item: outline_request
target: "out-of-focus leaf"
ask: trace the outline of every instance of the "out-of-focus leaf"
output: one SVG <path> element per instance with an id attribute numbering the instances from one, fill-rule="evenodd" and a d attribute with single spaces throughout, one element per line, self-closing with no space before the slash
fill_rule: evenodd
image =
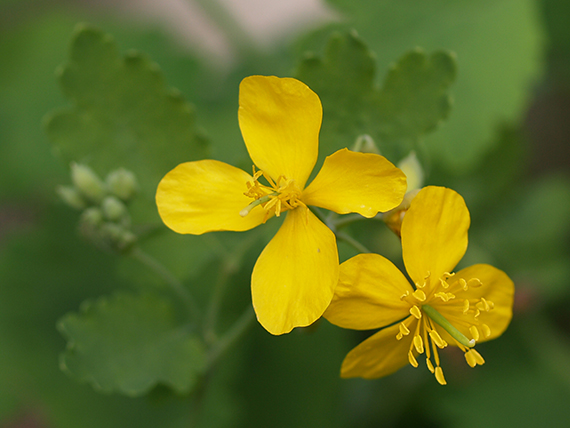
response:
<path id="1" fill-rule="evenodd" d="M 76 29 L 71 48 L 70 60 L 58 72 L 64 95 L 73 103 L 71 107 L 50 115 L 46 120 L 46 130 L 55 147 L 66 159 L 87 163 L 101 174 L 118 167 L 124 167 L 135 172 L 144 192 L 151 195 L 164 174 L 181 162 L 204 157 L 206 152 L 205 138 L 195 124 L 193 107 L 182 99 L 178 92 L 166 86 L 159 68 L 144 55 L 137 52 L 130 52 L 123 57 L 119 53 L 111 36 L 91 27 L 80 25 Z"/>
<path id="2" fill-rule="evenodd" d="M 517 192 L 517 200 L 508 199 L 491 214 L 495 221 L 487 224 L 484 230 L 478 230 L 474 239 L 482 247 L 491 252 L 498 264 L 514 278 L 520 278 L 534 285 L 545 298 L 554 299 L 567 292 L 570 275 L 570 266 L 568 262 L 568 253 L 567 240 L 570 234 L 570 182 L 565 176 L 552 176 L 543 178 L 531 186 L 526 187 L 524 192 Z"/>
<path id="3" fill-rule="evenodd" d="M 346 35 L 335 34 L 330 38 L 323 58 L 310 55 L 303 60 L 298 68 L 297 77 L 311 87 L 319 96 L 323 104 L 324 115 L 320 146 L 321 155 L 325 156 L 342 147 L 351 147 L 359 135 L 368 134 L 375 140 L 382 153 L 395 162 L 414 149 L 418 149 L 418 143 L 423 135 L 432 130 L 450 113 L 451 101 L 448 89 L 455 79 L 456 65 L 452 53 L 440 52 L 428 55 L 418 48 L 409 52 L 392 65 L 382 87 L 378 88 L 375 83 L 376 73 L 374 55 L 354 32 Z"/>
<path id="4" fill-rule="evenodd" d="M 115 391 L 131 396 L 144 394 L 157 385 L 162 384 L 169 386 L 181 393 L 191 391 L 205 363 L 205 351 L 199 339 L 184 327 L 177 324 L 172 305 L 166 300 L 151 294 L 136 295 L 123 293 L 118 293 L 111 297 L 103 297 L 94 302 L 87 302 L 83 305 L 79 314 L 71 313 L 62 318 L 58 324 L 59 331 L 68 339 L 67 348 L 61 359 L 62 368 L 76 378 L 90 383 L 97 389 L 107 392 Z"/>
<path id="5" fill-rule="evenodd" d="M 463 173 L 476 164 L 494 142 L 493 135 L 498 122 L 517 120 L 526 108 L 530 88 L 541 70 L 541 26 L 536 11 L 536 2 L 532 0 L 483 0 L 476 2 L 465 0 L 412 0 L 404 2 L 395 0 L 377 1 L 327 0 L 344 15 L 344 19 L 332 28 L 341 29 L 354 28 L 376 54 L 381 79 L 390 62 L 409 49 L 419 46 L 429 51 L 443 49 L 455 52 L 459 66 L 458 80 L 453 89 L 454 107 L 449 119 L 438 131 L 426 136 L 426 144 L 432 159 L 456 173 Z M 323 36 L 330 31 L 330 27 L 304 40 L 300 45 L 301 50 L 316 50 L 323 42 Z"/>

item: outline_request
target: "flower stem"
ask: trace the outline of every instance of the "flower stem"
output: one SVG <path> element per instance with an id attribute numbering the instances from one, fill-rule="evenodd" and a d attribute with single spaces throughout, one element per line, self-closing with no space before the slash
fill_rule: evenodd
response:
<path id="1" fill-rule="evenodd" d="M 343 232 L 338 232 L 338 230 L 335 234 L 338 240 L 344 241 L 350 245 L 358 251 L 362 253 L 371 253 L 371 252 L 368 248 L 358 241 L 351 236 Z"/>
<path id="2" fill-rule="evenodd" d="M 136 260 L 145 265 L 163 279 L 166 284 L 170 287 L 173 292 L 179 296 L 186 306 L 191 317 L 195 319 L 198 319 L 200 315 L 200 311 L 193 296 L 187 288 L 163 265 L 153 257 L 142 250 L 138 247 L 134 247 L 129 254 Z"/>
<path id="3" fill-rule="evenodd" d="M 209 358 L 208 369 L 215 365 L 221 356 L 234 344 L 238 341 L 253 323 L 255 319 L 253 308 L 249 306 L 226 333 L 217 341 L 216 345 L 211 348 Z"/>

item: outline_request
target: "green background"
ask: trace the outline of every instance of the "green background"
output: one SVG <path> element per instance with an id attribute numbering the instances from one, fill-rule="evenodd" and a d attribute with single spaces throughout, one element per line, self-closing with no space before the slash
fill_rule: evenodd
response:
<path id="1" fill-rule="evenodd" d="M 260 51 L 234 33 L 238 61 L 229 69 L 218 69 L 186 49 L 158 24 L 144 24 L 123 13 L 84 2 L 27 0 L 2 0 L 0 8 L 0 427 L 81 427 L 345 427 L 408 426 L 445 427 L 566 426 L 570 424 L 570 196 L 570 6 L 563 0 L 499 0 L 371 1 L 331 0 L 327 3 L 343 18 Z M 209 156 L 250 170 L 250 165 L 237 124 L 238 83 L 251 74 L 310 77 L 310 68 L 323 59 L 331 33 L 345 37 L 353 28 L 371 53 L 370 86 L 380 90 L 392 64 L 418 46 L 428 55 L 440 50 L 456 53 L 457 74 L 448 89 L 453 101 L 434 120 L 413 135 L 378 141 L 380 148 L 396 162 L 404 155 L 396 147 L 416 147 L 427 170 L 426 184 L 444 185 L 462 193 L 472 214 L 469 249 L 461 265 L 486 262 L 506 271 L 516 283 L 513 323 L 500 339 L 477 347 L 487 362 L 473 370 L 453 351 L 442 356 L 448 385 L 441 388 L 427 371 L 408 367 L 387 378 L 371 381 L 338 378 L 342 357 L 367 334 L 341 330 L 322 320 L 313 327 L 275 338 L 255 324 L 217 366 L 199 398 L 188 393 L 203 352 L 189 334 L 165 348 L 172 370 L 138 382 L 94 386 L 82 373 L 86 361 L 66 360 L 71 377 L 59 368 L 69 339 L 80 330 L 89 332 L 88 321 L 109 313 L 123 321 L 113 305 L 126 303 L 134 320 L 131 346 L 137 346 L 137 322 L 144 320 L 158 336 L 177 324 L 176 304 L 171 307 L 161 281 L 129 258 L 102 252 L 83 240 L 77 230 L 78 215 L 57 199 L 55 186 L 69 183 L 69 160 L 88 162 L 102 176 L 123 165 L 136 171 L 142 191 L 130 207 L 134 224 L 160 224 L 152 199 L 158 179 L 177 163 Z M 128 82 L 146 82 L 154 108 L 140 115 L 163 117 L 156 122 L 134 122 L 104 107 L 89 111 L 97 129 L 129 123 L 114 153 L 86 144 L 66 146 L 61 132 L 50 118 L 61 113 L 74 114 L 70 100 L 78 94 L 61 75 L 61 65 L 69 61 L 71 40 L 78 22 L 87 22 L 114 36 L 118 57 L 141 69 L 142 77 L 126 79 L 112 94 L 124 93 L 116 105 L 139 105 Z M 238 248 L 242 235 L 219 232 L 214 238 L 179 236 L 162 227 L 144 242 L 144 249 L 158 258 L 196 294 L 200 302 L 206 302 L 221 262 L 220 241 L 231 252 Z M 219 329 L 226 330 L 250 302 L 249 274 L 257 256 L 276 228 L 276 224 L 248 235 L 252 243 L 232 276 L 220 312 Z M 335 141 L 334 123 L 326 124 L 327 108 L 335 116 L 335 96 L 355 95 L 349 84 L 336 94 L 321 94 L 326 115 L 321 144 L 329 148 L 352 145 L 354 117 L 348 115 L 345 141 Z M 350 231 L 370 248 L 389 257 L 398 257 L 397 243 L 381 224 L 369 228 L 355 227 Z M 138 145 L 169 148 L 160 155 L 130 149 Z M 208 8 L 214 22 L 226 23 L 228 16 Z M 334 80 L 330 75 L 320 82 L 325 90 Z M 109 373 L 94 360 L 95 372 Z M 341 245 L 341 259 L 352 254 Z M 160 305 L 149 304 L 149 291 Z M 73 320 L 80 314 L 85 325 Z"/>

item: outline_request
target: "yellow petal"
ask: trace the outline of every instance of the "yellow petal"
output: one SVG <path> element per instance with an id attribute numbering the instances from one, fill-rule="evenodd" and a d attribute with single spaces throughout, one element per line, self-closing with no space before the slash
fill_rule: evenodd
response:
<path id="1" fill-rule="evenodd" d="M 399 298 L 404 294 L 414 292 L 407 280 L 397 267 L 384 257 L 376 254 L 360 254 L 341 264 L 340 269 L 339 282 L 336 288 L 332 302 L 323 315 L 329 322 L 344 328 L 360 330 L 375 329 L 394 323 L 408 316 L 409 305 Z"/>
<path id="2" fill-rule="evenodd" d="M 512 317 L 512 311 L 514 296 L 514 283 L 504 272 L 492 266 L 485 264 L 479 264 L 460 270 L 453 278 L 459 280 L 461 277 L 467 281 L 472 278 L 476 278 L 480 280 L 483 285 L 476 287 L 471 287 L 466 291 L 456 297 L 467 298 L 471 300 L 477 300 L 482 297 L 488 301 L 490 301 L 495 305 L 489 312 L 481 311 L 478 318 L 480 323 L 488 326 L 490 330 L 490 335 L 481 334 L 478 342 L 482 342 L 493 339 L 501 335 L 506 329 Z"/>
<path id="3" fill-rule="evenodd" d="M 240 231 L 248 230 L 263 222 L 265 213 L 261 207 L 253 209 L 245 218 L 240 216 L 240 211 L 252 202 L 252 198 L 247 197 L 243 194 L 247 189 L 246 182 L 252 180 L 251 176 L 242 170 L 221 162 L 212 159 L 180 164 L 166 175 L 159 183 L 156 196 L 156 201 L 159 213 L 164 223 L 173 230 L 179 233 L 200 235 L 206 232 L 223 230 Z"/>
<path id="4" fill-rule="evenodd" d="M 402 171 L 397 168 L 385 158 L 377 154 L 352 152 L 347 149 L 342 149 L 327 157 L 320 172 L 303 193 L 302 199 L 305 204 L 325 208 L 341 214 L 355 212 L 369 218 L 373 217 L 380 211 L 387 211 L 399 205 L 403 198 L 406 191 L 406 178 Z"/>
<path id="5" fill-rule="evenodd" d="M 256 262 L 252 276 L 252 291 L 253 305 L 260 323 L 269 332 L 276 335 L 290 332 L 295 327 L 310 325 L 322 315 L 332 299 L 339 272 L 337 247 L 334 234 L 305 207 L 300 207 L 288 212 L 284 222 L 275 236 L 266 247 Z"/>
<path id="6" fill-rule="evenodd" d="M 279 78 L 272 76 L 251 76 L 243 80 L 240 85 L 239 102 L 239 124 L 248 152 L 256 166 L 267 173 L 275 180 L 280 176 L 295 180 L 299 189 L 303 188 L 315 164 L 318 153 L 318 137 L 322 119 L 322 107 L 318 96 L 302 82 L 291 78 Z"/>
<path id="7" fill-rule="evenodd" d="M 409 363 L 408 354 L 413 339 L 413 335 L 404 336 L 401 340 L 397 340 L 396 336 L 399 330 L 399 324 L 395 324 L 378 332 L 366 340 L 350 351 L 343 361 L 341 369 L 341 377 L 345 378 L 358 377 L 369 379 L 379 378 L 393 373 Z M 408 317 L 404 322 L 409 330 L 414 330 L 416 321 L 414 317 Z"/>
<path id="8" fill-rule="evenodd" d="M 463 256 L 467 247 L 468 240 L 467 233 L 470 222 L 469 212 L 462 197 L 453 190 L 441 187 L 430 186 L 421 190 L 412 201 L 409 209 L 403 218 L 401 233 L 404 263 L 411 279 L 416 283 L 423 283 L 429 272 L 431 282 L 438 281 L 444 272 L 451 272 Z"/>

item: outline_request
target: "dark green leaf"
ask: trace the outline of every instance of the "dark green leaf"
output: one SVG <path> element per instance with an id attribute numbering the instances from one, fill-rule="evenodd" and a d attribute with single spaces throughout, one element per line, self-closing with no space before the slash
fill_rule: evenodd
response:
<path id="1" fill-rule="evenodd" d="M 82 25 L 76 29 L 71 48 L 70 60 L 58 72 L 63 92 L 73 105 L 46 118 L 46 129 L 57 150 L 67 159 L 88 163 L 100 174 L 105 174 L 110 170 L 122 166 L 135 172 L 144 189 L 154 189 L 164 174 L 181 162 L 204 157 L 206 152 L 205 141 L 195 124 L 193 107 L 183 100 L 177 91 L 167 87 L 158 66 L 141 53 L 133 52 L 121 57 L 112 37 L 96 29 Z"/>
<path id="2" fill-rule="evenodd" d="M 169 301 L 152 294 L 136 295 L 121 293 L 110 297 L 104 297 L 92 302 L 85 302 L 80 312 L 67 314 L 58 324 L 59 331 L 68 339 L 67 349 L 61 358 L 61 365 L 64 370 L 79 380 L 89 382 L 96 388 L 106 392 L 118 392 L 132 396 L 142 395 L 158 384 L 164 384 L 182 393 L 190 391 L 194 385 L 205 364 L 205 351 L 197 337 L 176 322 L 173 308 Z"/>
<path id="3" fill-rule="evenodd" d="M 456 76 L 456 66 L 453 54 L 439 51 L 429 56 L 419 48 L 405 54 L 396 64 L 392 65 L 382 87 L 375 86 L 375 63 L 373 54 L 354 32 L 345 35 L 335 34 L 330 38 L 323 58 L 308 55 L 300 64 L 297 74 L 298 78 L 308 84 L 319 96 L 323 104 L 324 116 L 321 134 L 321 154 L 326 155 L 343 147 L 351 147 L 359 135 L 368 134 L 375 140 L 383 154 L 396 161 L 418 146 L 421 137 L 436 127 L 450 112 L 451 100 L 448 91 Z"/>

